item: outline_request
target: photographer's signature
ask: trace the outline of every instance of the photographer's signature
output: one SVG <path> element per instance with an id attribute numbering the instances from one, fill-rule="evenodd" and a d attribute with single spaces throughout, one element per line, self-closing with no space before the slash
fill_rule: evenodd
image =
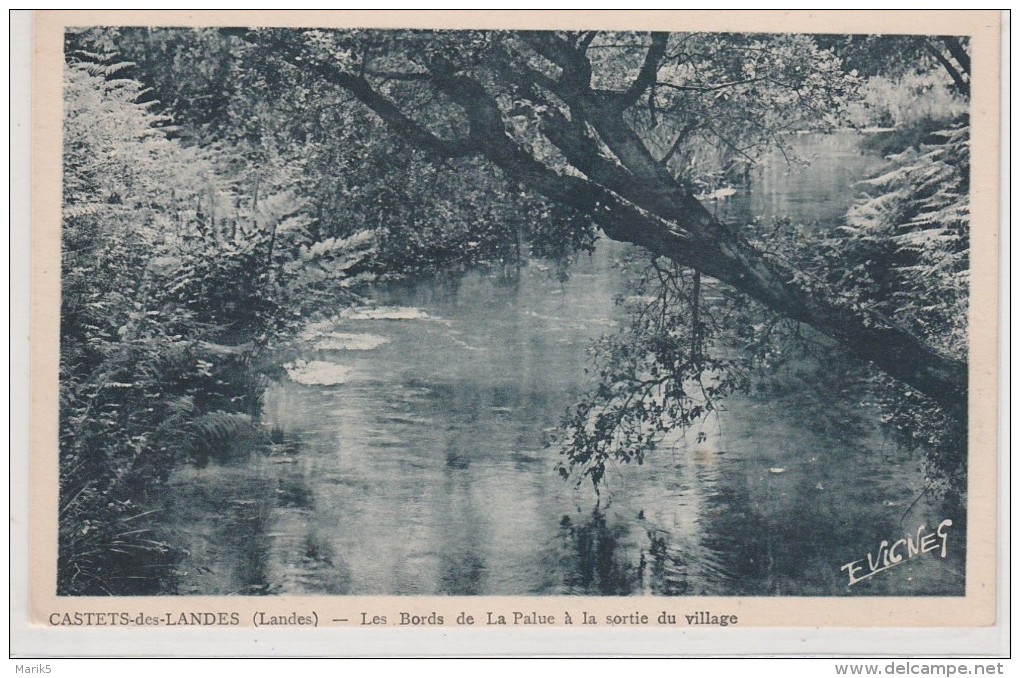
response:
<path id="1" fill-rule="evenodd" d="M 855 584 L 925 553 L 939 551 L 940 557 L 945 558 L 947 553 L 948 530 L 953 524 L 952 520 L 946 518 L 933 530 L 927 532 L 925 524 L 919 527 L 915 535 L 902 538 L 890 544 L 887 540 L 882 540 L 876 554 L 868 553 L 865 558 L 845 564 L 840 569 L 847 572 L 850 586 Z"/>

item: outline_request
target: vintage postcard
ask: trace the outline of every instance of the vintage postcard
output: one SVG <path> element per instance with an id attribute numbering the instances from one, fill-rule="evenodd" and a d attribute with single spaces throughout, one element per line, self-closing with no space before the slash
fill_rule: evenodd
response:
<path id="1" fill-rule="evenodd" d="M 689 653 L 672 638 L 705 638 L 710 645 L 755 630 L 868 628 L 887 640 L 903 629 L 994 628 L 999 597 L 998 338 L 1000 27 L 999 12 L 134 12 L 41 11 L 33 15 L 30 487 L 28 529 L 24 592 L 27 638 L 136 638 L 143 643 L 186 631 L 225 643 L 272 638 L 279 648 L 309 647 L 312 630 L 350 633 L 371 644 L 410 642 L 403 629 L 488 640 L 510 632 L 554 633 L 566 649 L 574 634 L 618 633 L 646 652 Z M 356 653 L 327 643 L 317 653 Z"/>

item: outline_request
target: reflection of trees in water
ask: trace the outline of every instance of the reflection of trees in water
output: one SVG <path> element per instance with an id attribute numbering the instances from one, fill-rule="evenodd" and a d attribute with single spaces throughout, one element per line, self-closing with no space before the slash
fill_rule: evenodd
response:
<path id="1" fill-rule="evenodd" d="M 607 518 L 607 512 L 596 508 L 590 515 L 578 520 L 565 515 L 560 522 L 560 532 L 565 553 L 565 581 L 570 593 L 601 595 L 625 595 L 642 593 L 672 596 L 706 594 L 703 571 L 714 569 L 713 558 L 697 549 L 689 549 L 675 542 L 668 532 L 652 527 L 645 527 L 644 539 L 636 535 L 632 524 L 619 519 Z"/>
<path id="2" fill-rule="evenodd" d="M 172 519 L 168 526 L 181 546 L 181 558 L 172 565 L 149 571 L 149 580 L 176 594 L 225 595 L 267 595 L 308 591 L 339 595 L 349 592 L 350 568 L 332 544 L 330 533 L 313 520 L 316 513 L 315 493 L 300 465 L 293 462 L 303 451 L 300 441 L 285 439 L 275 430 L 273 445 L 250 449 L 244 457 L 233 453 L 202 466 L 183 469 L 164 498 L 164 513 Z"/>
<path id="3" fill-rule="evenodd" d="M 772 486 L 773 476 L 756 477 L 748 472 L 721 484 L 713 501 L 712 519 L 706 526 L 705 548 L 717 555 L 729 579 L 724 595 L 763 596 L 900 595 L 957 595 L 962 593 L 965 544 L 965 520 L 959 522 L 952 562 L 929 559 L 915 561 L 902 569 L 849 588 L 845 573 L 839 570 L 844 564 L 866 558 L 868 551 L 875 555 L 883 538 L 890 542 L 915 533 L 920 525 L 935 525 L 942 516 L 953 516 L 955 531 L 957 511 L 949 497 L 933 499 L 922 492 L 896 493 L 896 484 L 882 478 L 874 468 L 863 468 L 859 476 L 849 477 L 844 472 L 853 463 L 832 460 L 814 467 L 815 473 L 789 473 L 782 477 L 785 484 Z M 907 569 L 921 568 L 925 575 L 908 577 Z M 952 573 L 958 566 L 961 573 L 958 577 Z"/>
<path id="4" fill-rule="evenodd" d="M 451 500 L 442 521 L 455 529 L 443 530 L 436 545 L 439 551 L 439 570 L 438 593 L 446 595 L 478 595 L 484 593 L 484 581 L 486 573 L 486 563 L 482 555 L 483 547 L 477 527 L 482 521 L 473 502 L 471 476 L 466 471 L 470 463 L 470 451 L 460 438 L 459 432 L 451 430 L 451 437 L 447 443 L 446 462 L 443 471 L 443 491 Z"/>
<path id="5" fill-rule="evenodd" d="M 483 593 L 481 585 L 486 569 L 485 563 L 476 552 L 472 551 L 466 554 L 444 552 L 441 557 L 441 577 L 438 593 L 445 595 L 479 595 Z"/>
<path id="6" fill-rule="evenodd" d="M 710 548 L 701 534 L 691 535 L 682 535 L 660 527 L 645 525 L 644 530 L 648 540 L 640 555 L 640 580 L 643 592 L 650 594 L 672 596 L 687 595 L 691 596 L 724 595 L 732 589 L 732 575 L 726 568 L 725 554 L 721 554 Z"/>
<path id="7" fill-rule="evenodd" d="M 589 517 L 576 523 L 568 516 L 564 515 L 560 523 L 561 534 L 569 561 L 565 575 L 566 583 L 572 593 L 586 593 L 604 595 L 626 595 L 632 592 L 638 577 L 638 568 L 624 561 L 628 554 L 621 544 L 627 534 L 627 528 L 621 524 L 609 525 L 603 512 L 596 508 Z"/>
<path id="8" fill-rule="evenodd" d="M 236 553 L 237 558 L 233 570 L 233 578 L 239 586 L 237 593 L 259 595 L 270 593 L 271 585 L 267 572 L 272 544 L 268 536 L 272 507 L 269 502 L 256 500 L 238 500 L 229 517 L 225 530 L 230 546 Z"/>
<path id="9" fill-rule="evenodd" d="M 275 483 L 245 464 L 214 462 L 199 470 L 187 468 L 179 472 L 163 498 L 163 511 L 170 521 L 167 527 L 180 547 L 181 559 L 174 571 L 154 571 L 148 574 L 155 580 L 172 580 L 168 585 L 178 594 L 243 595 L 271 593 L 268 563 L 272 541 L 269 537 L 272 513 L 276 505 L 274 493 Z"/>
<path id="10" fill-rule="evenodd" d="M 682 595 L 688 593 L 689 587 L 687 572 L 687 562 L 683 555 L 670 548 L 667 536 L 649 529 L 648 535 L 650 542 L 647 565 L 643 552 L 641 569 L 642 579 L 647 577 L 651 591 L 658 594 L 669 595 Z"/>
<path id="11" fill-rule="evenodd" d="M 565 550 L 566 584 L 572 593 L 607 594 L 787 596 L 875 595 L 962 595 L 966 554 L 966 500 L 921 475 L 925 455 L 882 442 L 868 425 L 866 413 L 843 412 L 856 404 L 855 389 L 845 385 L 846 399 L 821 396 L 822 387 L 773 389 L 743 403 L 747 427 L 758 421 L 769 424 L 754 427 L 756 444 L 746 449 L 734 448 L 697 509 L 696 528 L 689 533 L 638 513 L 636 521 L 604 507 L 588 515 L 564 517 L 559 525 Z M 850 588 L 840 566 L 876 554 L 883 539 L 890 541 L 916 534 L 920 525 L 933 526 L 948 516 L 954 521 L 948 559 L 923 557 Z M 835 375 L 828 382 L 831 394 L 840 392 Z M 747 431 L 737 431 L 738 439 L 748 445 Z M 781 413 L 804 413 L 806 422 Z M 826 415 L 811 416 L 816 408 Z M 678 494 L 677 507 L 685 504 Z"/>

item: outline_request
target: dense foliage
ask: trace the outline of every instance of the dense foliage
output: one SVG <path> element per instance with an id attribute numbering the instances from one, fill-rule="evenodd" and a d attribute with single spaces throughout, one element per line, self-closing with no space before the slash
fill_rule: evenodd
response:
<path id="1" fill-rule="evenodd" d="M 595 247 L 599 232 L 644 248 L 628 261 L 630 326 L 593 348 L 593 386 L 564 422 L 562 475 L 601 484 L 607 463 L 635 461 L 709 417 L 728 393 L 762 384 L 779 365 L 795 364 L 803 373 L 816 355 L 837 352 L 862 384 L 879 385 L 885 418 L 906 443 L 927 448 L 943 475 L 961 478 L 965 429 L 956 392 L 942 393 L 966 365 L 969 155 L 967 121 L 933 118 L 946 105 L 931 106 L 910 147 L 899 147 L 836 232 L 825 234 L 789 222 L 722 224 L 703 208 L 696 195 L 746 180 L 757 158 L 796 131 L 830 132 L 905 77 L 965 111 L 969 61 L 959 40 L 919 41 L 899 38 L 838 41 L 805 35 L 195 30 L 118 28 L 74 31 L 66 39 L 61 330 L 61 478 L 59 591 L 66 594 L 154 593 L 169 587 L 176 551 L 151 507 L 175 467 L 271 445 L 258 422 L 265 379 L 258 368 L 263 352 L 311 316 L 350 303 L 367 283 L 404 276 L 453 275 L 480 268 L 513 274 L 529 256 L 550 258 L 565 277 L 570 259 Z M 900 124 L 893 111 L 863 108 L 875 117 L 855 124 Z M 894 68 L 897 45 L 917 56 L 915 69 Z M 915 364 L 906 369 L 883 354 L 886 339 Z"/>
<path id="2" fill-rule="evenodd" d="M 829 258 L 839 257 L 844 269 L 838 277 L 830 273 L 833 283 L 853 296 L 854 302 L 868 306 L 878 316 L 899 324 L 945 354 L 966 360 L 968 353 L 970 208 L 969 203 L 970 177 L 969 126 L 958 121 L 919 143 L 889 157 L 885 172 L 865 183 L 868 195 L 850 210 L 844 224 L 829 247 Z M 884 411 L 884 418 L 902 444 L 928 450 L 940 474 L 962 485 L 966 458 L 965 429 L 953 426 L 939 409 L 885 379 L 885 387 L 876 390 Z"/>
<path id="3" fill-rule="evenodd" d="M 255 435 L 263 379 L 250 369 L 260 350 L 300 317 L 310 298 L 307 290 L 323 287 L 317 277 L 306 272 L 326 262 L 335 270 L 348 270 L 371 250 L 362 238 L 311 243 L 296 212 L 299 204 L 290 192 L 264 192 L 259 200 L 245 194 L 246 185 L 220 166 L 224 156 L 168 138 L 166 116 L 152 112 L 153 104 L 138 103 L 144 90 L 137 81 L 119 77 L 125 66 L 96 54 L 66 65 L 61 327 L 61 487 L 60 592 L 77 594 L 144 593 L 158 580 L 139 576 L 139 567 L 169 565 L 174 553 L 155 528 L 159 521 L 150 511 L 151 502 L 176 464 L 206 456 L 227 430 L 242 437 Z"/>
<path id="4" fill-rule="evenodd" d="M 864 365 L 845 366 L 846 356 L 825 337 L 701 279 L 697 272 L 654 259 L 650 265 L 632 261 L 633 294 L 620 302 L 630 310 L 631 324 L 621 333 L 603 338 L 594 348 L 596 385 L 566 418 L 564 477 L 572 470 L 598 486 L 609 463 L 641 463 L 647 453 L 677 440 L 677 434 L 696 429 L 737 389 L 747 393 L 779 379 L 790 382 L 790 368 L 807 375 L 808 383 L 841 389 L 857 381 L 854 398 L 877 415 L 901 445 L 926 451 L 932 482 L 963 492 L 966 475 L 966 431 L 919 393 Z M 865 194 L 848 212 L 841 226 L 830 232 L 808 229 L 784 219 L 747 225 L 754 245 L 770 255 L 791 261 L 809 284 L 868 314 L 875 323 L 895 324 L 946 355 L 967 360 L 969 277 L 969 130 L 959 120 L 940 133 L 926 135 L 926 141 L 889 156 L 881 174 L 860 184 Z"/>

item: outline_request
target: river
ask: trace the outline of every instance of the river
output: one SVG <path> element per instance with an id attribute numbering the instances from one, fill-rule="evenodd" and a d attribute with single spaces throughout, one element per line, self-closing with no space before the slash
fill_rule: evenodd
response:
<path id="1" fill-rule="evenodd" d="M 587 382 L 588 345 L 625 319 L 613 299 L 628 292 L 614 261 L 626 247 L 602 241 L 593 257 L 581 256 L 563 283 L 542 262 L 529 261 L 515 281 L 475 272 L 454 283 L 431 282 L 377 290 L 370 304 L 309 324 L 297 342 L 281 355 L 291 375 L 273 384 L 265 396 L 264 421 L 280 442 L 272 455 L 253 455 L 248 461 L 181 470 L 174 480 L 183 510 L 176 512 L 191 553 L 182 570 L 181 592 L 202 594 L 463 595 L 963 595 L 966 520 L 928 488 L 921 453 L 898 449 L 879 429 L 875 413 L 862 409 L 855 391 L 801 389 L 730 397 L 724 410 L 641 466 L 611 467 L 601 496 L 557 475 L 558 450 L 544 445 Z M 880 159 L 861 153 L 851 135 L 796 139 L 802 153 L 816 157 L 809 169 L 792 167 L 773 156 L 752 177 L 752 185 L 713 207 L 726 219 L 783 215 L 831 228 L 858 192 L 853 183 L 878 167 Z M 876 556 L 881 543 L 930 532 L 945 518 L 953 519 L 945 553 L 922 553 L 850 587 L 845 564 Z"/>

